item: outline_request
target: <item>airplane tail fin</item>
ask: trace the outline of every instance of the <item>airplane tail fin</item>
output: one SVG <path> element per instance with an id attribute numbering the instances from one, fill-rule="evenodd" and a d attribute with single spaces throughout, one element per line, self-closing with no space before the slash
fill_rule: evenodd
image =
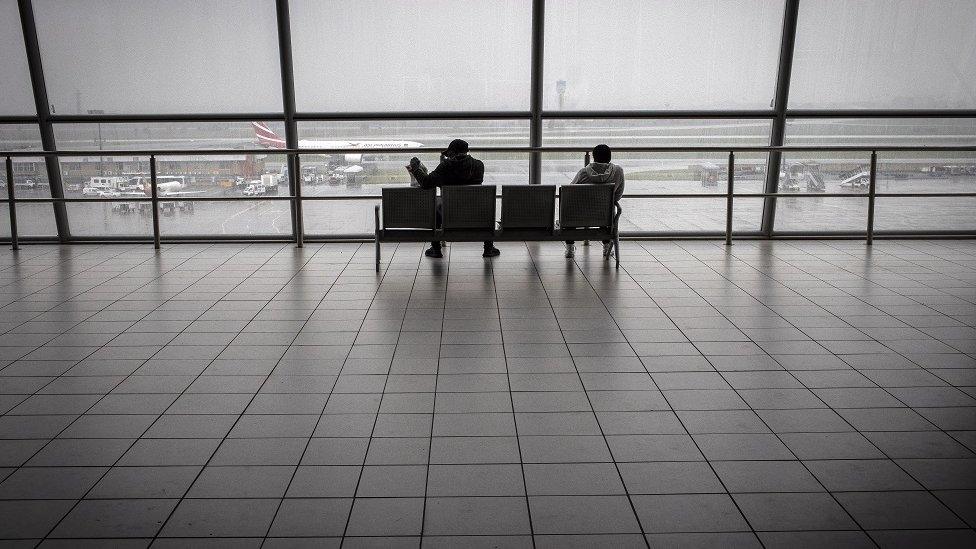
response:
<path id="1" fill-rule="evenodd" d="M 268 124 L 263 122 L 252 122 L 252 126 L 254 130 L 258 143 L 262 146 L 269 148 L 275 148 L 280 149 L 285 148 L 286 144 L 285 140 L 269 128 Z"/>

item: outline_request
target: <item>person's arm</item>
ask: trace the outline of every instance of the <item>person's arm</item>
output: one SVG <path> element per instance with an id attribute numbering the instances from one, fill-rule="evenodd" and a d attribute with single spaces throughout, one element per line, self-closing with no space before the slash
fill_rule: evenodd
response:
<path id="1" fill-rule="evenodd" d="M 484 180 L 484 173 L 485 169 L 483 161 L 477 160 L 476 163 L 473 176 L 477 184 L 483 184 Z"/>
<path id="2" fill-rule="evenodd" d="M 614 203 L 619 202 L 623 195 L 625 186 L 625 177 L 623 169 L 618 165 L 616 168 L 617 173 L 615 174 L 614 189 Z"/>
<path id="3" fill-rule="evenodd" d="M 582 179 L 583 179 L 586 173 L 585 168 L 579 170 L 570 183 L 574 185 L 583 183 Z"/>
<path id="4" fill-rule="evenodd" d="M 434 188 L 443 184 L 444 173 L 440 165 L 431 172 L 427 173 L 422 170 L 416 170 L 412 172 L 418 183 L 421 188 L 426 189 Z"/>

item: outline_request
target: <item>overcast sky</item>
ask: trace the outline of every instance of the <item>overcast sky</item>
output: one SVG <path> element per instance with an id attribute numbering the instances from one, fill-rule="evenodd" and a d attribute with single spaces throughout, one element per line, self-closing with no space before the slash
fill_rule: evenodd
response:
<path id="1" fill-rule="evenodd" d="M 97 109 L 112 113 L 278 112 L 282 111 L 274 0 L 34 0 L 49 97 L 56 113 L 69 114 Z M 523 0 L 359 0 L 355 1 L 291 0 L 296 96 L 300 111 L 529 110 L 531 1 Z M 547 0 L 544 85 L 545 109 L 559 108 L 559 81 L 564 81 L 564 109 L 768 109 L 773 94 L 783 9 L 778 0 Z M 905 108 L 976 108 L 976 0 L 802 0 L 790 98 L 792 107 Z M 15 0 L 0 1 L 0 114 L 30 114 L 33 107 Z"/>

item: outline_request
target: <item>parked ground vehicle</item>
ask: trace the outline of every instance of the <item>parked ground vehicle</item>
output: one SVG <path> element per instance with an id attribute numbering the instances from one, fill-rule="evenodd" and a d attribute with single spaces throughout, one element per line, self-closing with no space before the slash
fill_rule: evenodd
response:
<path id="1" fill-rule="evenodd" d="M 704 163 L 699 166 L 700 178 L 702 187 L 717 187 L 718 185 L 719 169 L 717 165 L 710 163 Z"/>

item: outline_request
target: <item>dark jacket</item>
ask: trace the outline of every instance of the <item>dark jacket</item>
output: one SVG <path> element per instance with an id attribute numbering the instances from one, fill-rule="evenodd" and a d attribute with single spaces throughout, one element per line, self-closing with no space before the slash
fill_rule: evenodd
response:
<path id="1" fill-rule="evenodd" d="M 436 168 L 427 175 L 416 170 L 413 174 L 421 187 L 426 189 L 451 185 L 478 185 L 483 182 L 484 174 L 484 165 L 482 161 L 473 158 L 468 155 L 461 155 L 453 158 L 444 157 Z"/>

